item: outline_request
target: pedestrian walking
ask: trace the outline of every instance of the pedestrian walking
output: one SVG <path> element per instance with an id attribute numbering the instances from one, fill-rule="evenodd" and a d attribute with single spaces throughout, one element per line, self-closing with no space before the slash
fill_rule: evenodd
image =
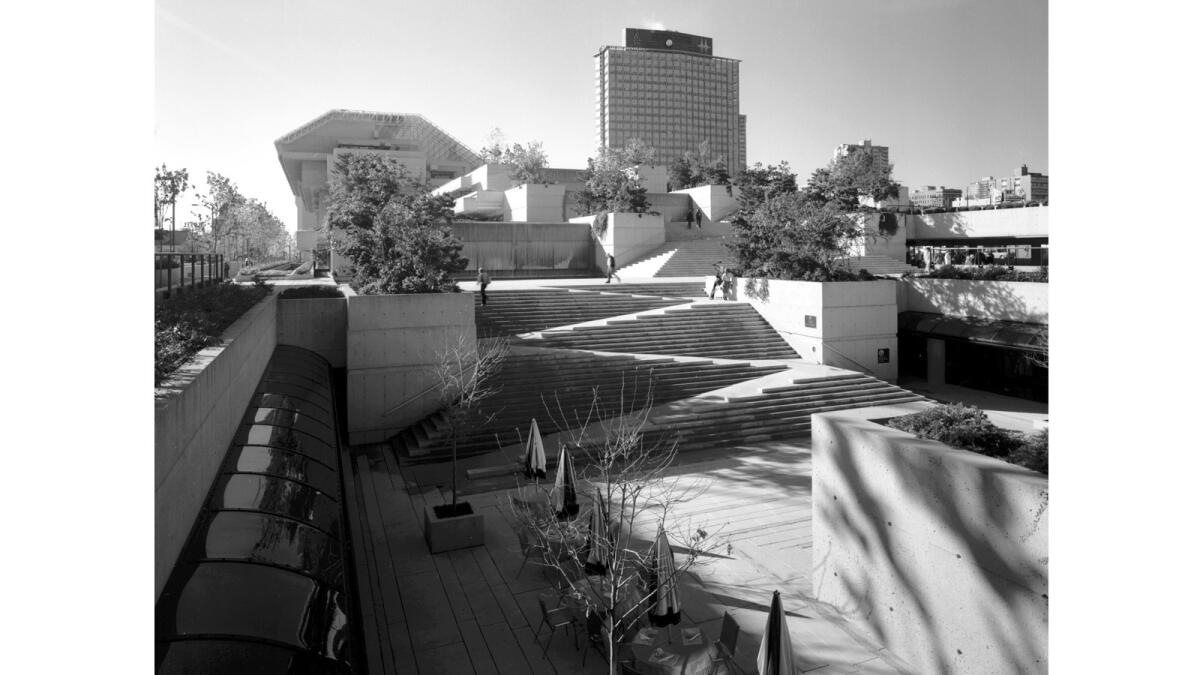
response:
<path id="1" fill-rule="evenodd" d="M 607 256 L 607 277 L 606 284 L 612 282 L 610 281 L 615 277 L 620 284 L 621 280 L 616 271 L 617 267 L 615 258 L 613 254 L 609 253 Z"/>
<path id="2" fill-rule="evenodd" d="M 697 208 L 695 213 L 695 217 L 697 229 L 702 229 L 702 224 L 704 215 L 702 210 Z"/>
<path id="3" fill-rule="evenodd" d="M 486 288 L 490 283 L 490 279 L 483 268 L 481 266 L 478 270 L 477 282 L 478 282 L 482 305 L 486 306 L 487 302 Z"/>
<path id="4" fill-rule="evenodd" d="M 728 300 L 733 299 L 734 291 L 734 276 L 732 270 L 726 266 L 722 275 L 722 285 L 723 299 Z"/>
<path id="5" fill-rule="evenodd" d="M 689 230 L 692 229 L 693 221 L 693 212 L 690 206 L 687 210 L 686 217 L 687 227 Z"/>
<path id="6" fill-rule="evenodd" d="M 725 267 L 719 263 L 714 263 L 713 265 L 716 269 L 716 271 L 712 287 L 710 291 L 710 300 L 715 299 L 716 290 L 722 285 L 723 275 L 725 271 Z"/>

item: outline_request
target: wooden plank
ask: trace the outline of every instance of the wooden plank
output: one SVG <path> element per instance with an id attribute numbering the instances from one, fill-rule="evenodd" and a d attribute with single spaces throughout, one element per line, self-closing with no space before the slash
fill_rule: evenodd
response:
<path id="1" fill-rule="evenodd" d="M 468 621 L 458 624 L 462 634 L 464 646 L 471 660 L 476 675 L 491 675 L 500 673 L 492 657 L 478 624 L 473 621 Z"/>

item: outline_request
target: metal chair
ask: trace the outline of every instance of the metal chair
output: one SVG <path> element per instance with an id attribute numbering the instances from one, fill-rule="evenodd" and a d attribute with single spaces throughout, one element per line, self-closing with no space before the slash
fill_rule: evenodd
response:
<path id="1" fill-rule="evenodd" d="M 558 605 L 551 609 L 548 605 L 548 601 L 561 600 L 553 596 L 539 595 L 538 600 L 542 615 L 542 619 L 534 635 L 536 641 L 542 627 L 547 625 L 551 627 L 551 633 L 542 649 L 544 658 L 549 646 L 557 629 L 570 626 L 574 632 L 574 646 L 578 652 L 578 627 L 576 619 L 570 607 Z"/>
<path id="2" fill-rule="evenodd" d="M 530 540 L 529 532 L 524 527 L 517 527 L 516 532 L 520 547 L 524 557 L 517 576 L 519 578 L 524 568 L 530 557 L 536 553 L 543 556 L 546 548 Z"/>
<path id="3" fill-rule="evenodd" d="M 714 662 L 724 663 L 729 666 L 735 667 L 734 658 L 740 627 L 726 610 L 723 619 L 721 633 L 713 658 Z"/>

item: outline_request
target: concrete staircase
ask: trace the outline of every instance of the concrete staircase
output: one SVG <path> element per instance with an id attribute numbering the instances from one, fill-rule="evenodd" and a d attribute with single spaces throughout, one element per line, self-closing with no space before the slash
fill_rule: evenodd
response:
<path id="1" fill-rule="evenodd" d="M 858 373 L 846 373 L 824 377 L 793 380 L 792 384 L 763 388 L 758 394 L 718 399 L 705 398 L 688 400 L 669 405 L 665 411 L 650 418 L 655 429 L 647 433 L 647 440 L 652 441 L 661 438 L 676 438 L 681 448 L 690 451 L 737 444 L 790 438 L 809 433 L 811 429 L 811 415 L 815 413 L 879 405 L 926 401 L 924 397 L 873 377 Z"/>
<path id="2" fill-rule="evenodd" d="M 493 383 L 499 389 L 462 423 L 457 445 L 460 458 L 483 453 L 522 441 L 532 419 L 537 418 L 543 436 L 580 426 L 591 410 L 593 423 L 647 403 L 657 406 L 785 370 L 782 364 L 753 365 L 745 362 L 714 362 L 710 360 L 681 360 L 668 357 L 645 359 L 622 355 L 599 355 L 582 352 L 518 348 L 520 352 L 509 356 Z M 439 411 L 393 438 L 393 445 L 402 455 L 444 457 L 450 453 L 449 427 L 446 416 Z"/>
<path id="3" fill-rule="evenodd" d="M 618 269 L 618 276 L 634 279 L 651 278 L 711 276 L 715 273 L 714 263 L 721 262 L 730 263 L 734 257 L 725 244 L 730 240 L 724 237 L 715 237 L 699 239 L 671 241 L 646 254 L 630 265 Z"/>
<path id="4" fill-rule="evenodd" d="M 687 299 L 643 296 L 622 292 L 607 292 L 561 288 L 537 288 L 488 291 L 488 305 L 482 305 L 479 294 L 475 293 L 477 336 L 482 337 L 508 336 L 594 320 L 691 302 Z"/>
<path id="5" fill-rule="evenodd" d="M 623 319 L 609 321 L 604 324 L 542 333 L 541 337 L 530 342 L 541 346 L 614 352 L 742 359 L 795 359 L 800 357 L 748 303 L 706 303 Z"/>
<path id="6" fill-rule="evenodd" d="M 898 275 L 918 272 L 917 268 L 884 255 L 867 255 L 847 258 L 847 264 L 852 273 L 864 269 L 874 275 Z"/>
<path id="7" fill-rule="evenodd" d="M 572 284 L 571 289 L 582 290 L 601 291 L 611 293 L 622 293 L 670 298 L 696 298 L 707 297 L 706 281 L 702 280 L 692 281 L 634 282 L 630 283 L 620 282 L 603 283 L 584 285 Z"/>

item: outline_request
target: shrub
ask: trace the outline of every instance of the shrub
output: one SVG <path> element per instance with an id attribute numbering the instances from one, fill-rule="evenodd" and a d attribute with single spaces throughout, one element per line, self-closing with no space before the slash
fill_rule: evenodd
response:
<path id="1" fill-rule="evenodd" d="M 328 285 L 312 285 L 310 286 L 300 286 L 288 288 L 282 291 L 279 295 L 279 300 L 296 299 L 325 298 L 345 298 L 337 287 Z"/>
<path id="2" fill-rule="evenodd" d="M 989 265 L 977 267 L 966 267 L 942 266 L 924 275 L 928 278 L 997 281 L 1014 281 L 1044 283 L 1048 283 L 1048 268 L 1044 265 L 1036 272 L 1010 271 L 1004 265 Z"/>
<path id="3" fill-rule="evenodd" d="M 155 386 L 200 350 L 217 342 L 222 332 L 271 291 L 264 285 L 244 287 L 229 283 L 179 293 L 156 304 L 155 311 Z"/>
<path id="4" fill-rule="evenodd" d="M 1001 429 L 992 424 L 980 409 L 959 404 L 943 405 L 889 420 L 888 426 L 902 430 L 921 438 L 938 441 L 950 446 L 1001 459 L 1048 475 L 1048 433 L 1044 431 L 1030 436 Z"/>

